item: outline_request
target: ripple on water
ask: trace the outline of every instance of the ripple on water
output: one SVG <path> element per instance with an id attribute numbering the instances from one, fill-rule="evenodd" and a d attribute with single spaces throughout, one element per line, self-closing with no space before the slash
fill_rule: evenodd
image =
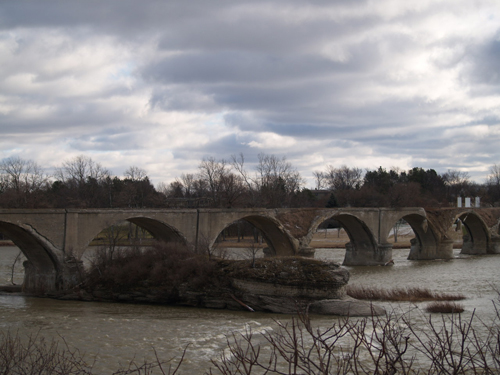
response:
<path id="1" fill-rule="evenodd" d="M 258 340 L 261 333 L 278 329 L 275 320 L 289 321 L 290 317 L 285 315 L 254 313 L 244 311 L 206 310 L 180 307 L 102 303 L 88 303 L 76 301 L 59 301 L 7 295 L 0 295 L 0 330 L 18 331 L 23 334 L 37 333 L 56 338 L 63 336 L 68 343 L 86 353 L 97 356 L 96 373 L 110 373 L 133 358 L 140 362 L 145 359 L 154 360 L 153 346 L 160 357 L 166 359 L 180 356 L 186 347 L 186 360 L 183 373 L 201 373 L 208 368 L 211 359 L 222 354 L 226 346 L 226 335 L 243 334 L 250 328 Z M 408 249 L 393 251 L 395 265 L 391 267 L 348 267 L 351 275 L 350 284 L 373 285 L 386 288 L 395 287 L 425 287 L 437 292 L 464 293 L 468 299 L 460 302 L 467 308 L 464 317 L 470 317 L 475 308 L 477 316 L 486 321 L 494 316 L 493 300 L 497 298 L 494 287 L 500 288 L 500 256 L 458 257 L 448 261 L 407 261 Z M 408 313 L 418 322 L 425 322 L 429 315 L 424 312 L 425 303 L 415 304 L 404 303 L 400 304 L 383 304 L 387 309 Z M 323 259 L 339 262 L 343 261 L 345 250 L 318 249 L 316 254 Z M 313 323 L 319 327 L 329 327 L 337 318 L 329 316 L 313 316 Z M 481 331 L 487 332 L 484 327 L 477 327 Z"/>

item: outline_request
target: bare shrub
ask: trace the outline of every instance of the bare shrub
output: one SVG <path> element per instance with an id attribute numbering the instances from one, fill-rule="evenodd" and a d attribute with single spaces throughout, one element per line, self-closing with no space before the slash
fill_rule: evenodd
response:
<path id="1" fill-rule="evenodd" d="M 251 267 L 254 268 L 255 266 L 255 260 L 260 249 L 260 247 L 256 246 L 256 244 L 257 243 L 253 242 L 248 247 L 244 249 L 244 253 L 246 257 L 252 260 L 252 264 Z"/>
<path id="2" fill-rule="evenodd" d="M 290 324 L 278 322 L 279 327 L 277 331 L 264 333 L 261 338 L 265 341 L 260 344 L 258 339 L 250 330 L 243 334 L 233 334 L 228 339 L 228 350 L 217 360 L 211 360 L 216 370 L 223 375 L 242 374 L 354 374 L 381 374 L 410 373 L 413 366 L 414 357 L 408 359 L 404 357 L 408 347 L 408 338 L 396 318 L 382 320 L 377 318 L 357 320 L 343 319 L 326 329 L 314 329 L 307 315 L 299 314 L 298 318 L 294 318 Z"/>
<path id="3" fill-rule="evenodd" d="M 209 238 L 202 233 L 198 239 L 197 247 L 196 245 L 195 252 L 198 254 L 208 257 L 209 260 L 216 259 L 228 259 L 228 253 L 226 249 L 218 245 L 217 241 L 211 245 Z"/>
<path id="4" fill-rule="evenodd" d="M 414 302 L 425 301 L 447 301 L 462 300 L 466 298 L 463 294 L 446 294 L 433 292 L 425 288 L 397 288 L 389 290 L 374 287 L 356 286 L 351 285 L 347 287 L 347 293 L 350 297 L 362 300 L 394 301 L 410 301 Z"/>
<path id="5" fill-rule="evenodd" d="M 116 291 L 126 290 L 138 286 L 163 286 L 175 288 L 184 283 L 188 283 L 195 287 L 203 285 L 208 282 L 215 266 L 203 257 L 189 250 L 185 245 L 178 243 L 158 243 L 153 246 L 143 250 L 136 248 L 121 249 L 117 252 L 115 251 L 112 258 L 106 253 L 106 249 L 100 249 L 96 256 L 86 279 L 86 285 L 91 288 L 104 287 Z"/>
<path id="6" fill-rule="evenodd" d="M 243 374 L 301 374 L 305 375 L 356 374 L 411 374 L 424 373 L 429 375 L 440 374 L 498 374 L 500 370 L 500 317 L 498 313 L 495 322 L 490 326 L 474 318 L 474 314 L 468 321 L 463 321 L 459 315 L 444 317 L 437 323 L 429 317 L 426 324 L 416 324 L 413 314 L 407 313 L 400 316 L 393 313 L 385 317 L 375 317 L 359 319 L 343 318 L 328 328 L 313 328 L 308 316 L 301 314 L 289 324 L 277 322 L 279 329 L 258 334 L 248 331 L 242 334 L 234 333 L 227 338 L 227 348 L 218 359 L 211 360 L 214 368 L 209 370 L 209 374 L 219 373 L 224 375 Z M 479 334 L 486 327 L 489 333 L 486 337 Z M 474 324 L 479 324 L 478 330 L 474 329 Z"/>
<path id="7" fill-rule="evenodd" d="M 5 333 L 0 333 L 0 368 L 2 374 L 79 374 L 92 374 L 93 363 L 88 364 L 84 356 L 76 349 L 72 349 L 64 342 L 63 346 L 54 340 L 48 341 L 37 335 L 29 335 L 23 340 L 18 334 L 13 335 L 9 332 Z"/>
<path id="8" fill-rule="evenodd" d="M 86 356 L 77 349 L 72 348 L 61 338 L 62 344 L 54 339 L 48 340 L 38 334 L 22 337 L 18 334 L 0 333 L 0 374 L 5 375 L 26 375 L 30 374 L 47 375 L 92 375 L 96 361 L 93 357 L 89 363 Z M 128 366 L 117 370 L 111 375 L 126 375 L 130 374 L 145 375 L 156 373 L 167 375 L 175 375 L 183 362 L 186 348 L 176 366 L 171 366 L 172 359 L 165 361 L 160 360 L 155 352 L 156 361 L 139 363 L 133 360 L 129 362 Z"/>

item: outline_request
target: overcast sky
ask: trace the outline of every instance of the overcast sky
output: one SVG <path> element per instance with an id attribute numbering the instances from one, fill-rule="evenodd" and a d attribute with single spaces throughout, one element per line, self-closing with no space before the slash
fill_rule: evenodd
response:
<path id="1" fill-rule="evenodd" d="M 222 1 L 217 0 L 149 1 L 115 0 L 102 1 L 0 0 L 0 159 L 16 156 L 33 160 L 50 169 L 78 155 L 87 155 L 120 176 L 131 164 L 144 168 L 155 183 L 169 182 L 183 173 L 194 173 L 203 157 L 226 158 L 242 152 L 250 164 L 262 153 L 288 157 L 313 187 L 312 171 L 325 169 L 326 165 L 366 168 L 433 168 L 442 173 L 450 169 L 466 170 L 476 182 L 483 182 L 491 165 L 500 163 L 500 2 L 496 0 L 454 0 L 432 1 L 372 0 L 308 1 L 276 0 Z"/>

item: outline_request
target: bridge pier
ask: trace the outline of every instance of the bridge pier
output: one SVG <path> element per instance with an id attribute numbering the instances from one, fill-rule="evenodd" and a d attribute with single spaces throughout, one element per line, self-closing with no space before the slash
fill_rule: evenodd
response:
<path id="1" fill-rule="evenodd" d="M 460 254 L 475 255 L 500 254 L 500 237 L 492 237 L 488 242 L 484 241 L 480 241 L 479 244 L 472 240 L 471 239 L 471 235 L 467 234 L 463 236 L 463 242 L 462 249 Z"/>
<path id="2" fill-rule="evenodd" d="M 469 234 L 465 234 L 462 238 L 463 239 L 462 248 L 460 254 L 475 255 L 485 254 L 487 252 L 481 250 L 474 246 L 474 242 L 472 241 L 470 236 Z"/>
<path id="3" fill-rule="evenodd" d="M 23 263 L 24 269 L 24 279 L 22 287 L 23 292 L 26 292 L 32 294 L 42 294 L 49 291 L 54 291 L 56 288 L 56 284 L 57 276 L 55 271 L 46 269 L 44 270 L 39 269 L 31 262 L 28 260 Z"/>
<path id="4" fill-rule="evenodd" d="M 35 266 L 32 262 L 28 260 L 23 263 L 24 269 L 24 278 L 22 288 L 23 292 L 31 294 L 42 294 L 59 290 L 68 290 L 81 282 L 83 267 L 83 262 L 73 258 L 72 258 L 59 265 L 59 269 L 57 270 L 45 268 L 46 269 L 41 269 Z"/>
<path id="5" fill-rule="evenodd" d="M 491 240 L 488 251 L 489 254 L 500 254 L 500 237 L 492 237 Z"/>
<path id="6" fill-rule="evenodd" d="M 386 243 L 378 245 L 375 251 L 372 247 L 367 247 L 359 249 L 350 242 L 346 244 L 346 253 L 343 265 L 348 266 L 365 266 L 384 265 L 392 259 L 392 244 Z"/>
<path id="7" fill-rule="evenodd" d="M 453 240 L 449 239 L 444 239 L 439 242 L 437 249 L 437 255 L 434 259 L 449 259 L 453 258 Z"/>
<path id="8" fill-rule="evenodd" d="M 411 246 L 409 255 L 407 259 L 410 260 L 426 260 L 445 259 L 449 259 L 453 258 L 453 241 L 449 239 L 443 239 L 435 245 L 429 244 L 422 245 L 416 237 L 410 240 Z"/>

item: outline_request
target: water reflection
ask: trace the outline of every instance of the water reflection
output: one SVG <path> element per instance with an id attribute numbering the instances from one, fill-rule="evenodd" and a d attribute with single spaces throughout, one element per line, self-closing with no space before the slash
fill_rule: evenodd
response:
<path id="1" fill-rule="evenodd" d="M 0 285 L 12 285 L 12 281 L 17 285 L 21 285 L 23 281 L 24 275 L 24 270 L 23 263 L 27 258 L 21 253 L 19 248 L 15 246 L 0 246 Z"/>

